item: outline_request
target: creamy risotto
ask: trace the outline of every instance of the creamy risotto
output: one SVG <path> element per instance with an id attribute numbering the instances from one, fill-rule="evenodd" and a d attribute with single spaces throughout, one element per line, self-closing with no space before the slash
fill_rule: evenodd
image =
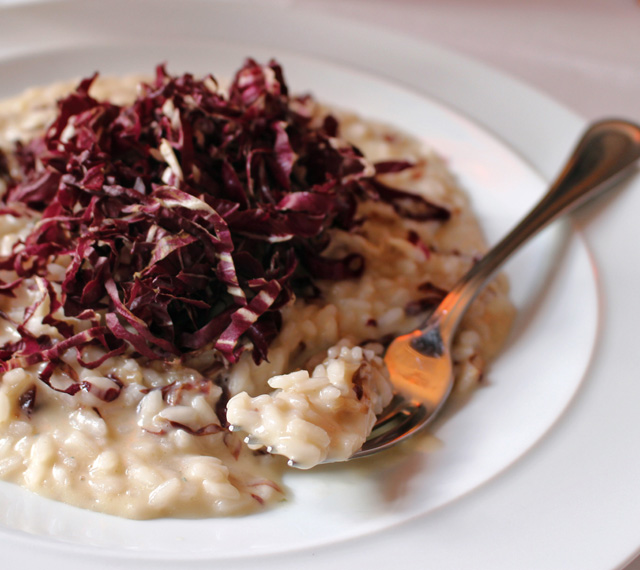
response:
<path id="1" fill-rule="evenodd" d="M 439 157 L 410 136 L 351 114 L 324 108 L 309 97 L 289 97 L 280 67 L 246 62 L 224 97 L 213 78 L 171 77 L 160 67 L 156 80 L 141 88 L 135 78 L 98 78 L 81 83 L 34 89 L 0 105 L 0 189 L 5 198 L 0 211 L 0 346 L 4 371 L 0 379 L 0 477 L 40 494 L 86 508 L 132 518 L 235 515 L 256 511 L 285 498 L 280 478 L 288 465 L 307 469 L 322 462 L 345 460 L 360 448 L 392 394 L 382 356 L 391 337 L 414 329 L 485 248 L 467 199 Z M 465 317 L 453 348 L 457 391 L 473 390 L 505 338 L 512 315 L 505 279 L 499 277 L 483 292 Z"/>

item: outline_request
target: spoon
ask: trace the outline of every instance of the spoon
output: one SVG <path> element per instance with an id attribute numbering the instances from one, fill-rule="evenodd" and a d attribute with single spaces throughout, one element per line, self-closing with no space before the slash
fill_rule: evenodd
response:
<path id="1" fill-rule="evenodd" d="M 451 344 L 460 320 L 473 300 L 512 253 L 551 222 L 603 191 L 609 189 L 640 156 L 640 126 L 621 120 L 604 120 L 591 125 L 583 135 L 559 176 L 542 199 L 518 225 L 465 274 L 428 318 L 423 328 L 397 338 L 388 347 L 385 358 L 395 393 L 393 400 L 380 415 L 370 436 L 361 449 L 352 458 L 367 456 L 388 448 L 406 439 L 432 421 L 443 407 L 450 394 L 454 383 Z"/>

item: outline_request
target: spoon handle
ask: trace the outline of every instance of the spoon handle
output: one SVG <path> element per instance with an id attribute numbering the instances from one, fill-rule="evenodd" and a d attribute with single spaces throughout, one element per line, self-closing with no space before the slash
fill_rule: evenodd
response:
<path id="1" fill-rule="evenodd" d="M 459 321 L 469 305 L 507 258 L 524 243 L 551 222 L 570 211 L 611 186 L 640 156 L 640 126 L 621 120 L 605 120 L 593 124 L 584 134 L 569 159 L 565 167 L 547 193 L 522 221 L 478 262 L 471 269 L 450 292 L 429 319 L 424 329 L 426 335 L 437 324 L 443 344 L 447 344 Z M 415 342 L 420 345 L 419 336 Z"/>

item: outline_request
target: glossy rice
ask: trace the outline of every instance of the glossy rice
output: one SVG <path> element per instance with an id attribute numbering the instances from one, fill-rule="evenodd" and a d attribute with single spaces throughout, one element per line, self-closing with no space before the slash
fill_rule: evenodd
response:
<path id="1" fill-rule="evenodd" d="M 204 375 L 208 363 L 148 362 L 124 356 L 112 357 L 94 370 L 79 367 L 71 351 L 65 359 L 79 377 L 107 390 L 116 376 L 124 385 L 119 397 L 108 403 L 83 390 L 72 396 L 50 389 L 37 378 L 43 364 L 7 372 L 0 378 L 0 478 L 20 485 L 42 495 L 89 509 L 131 518 L 239 515 L 257 511 L 286 497 L 280 481 L 287 462 L 306 469 L 320 462 L 346 459 L 359 448 L 391 394 L 379 340 L 411 330 L 424 318 L 410 309 L 423 299 L 425 284 L 448 290 L 483 252 L 486 245 L 465 196 L 441 159 L 413 138 L 384 125 L 333 110 L 340 120 L 341 136 L 359 147 L 370 160 L 412 159 L 417 165 L 400 173 L 384 175 L 385 182 L 418 193 L 451 210 L 450 221 L 418 222 L 401 218 L 390 206 L 379 202 L 364 202 L 359 213 L 366 221 L 353 233 L 333 230 L 330 254 L 353 252 L 363 255 L 366 269 L 361 279 L 319 283 L 323 295 L 315 302 L 295 301 L 283 310 L 283 329 L 270 348 L 269 361 L 257 366 L 246 352 L 237 364 L 221 372 L 226 382 L 213 382 Z M 465 317 L 453 349 L 458 390 L 469 391 L 479 384 L 487 364 L 504 341 L 513 313 L 504 277 L 499 277 L 483 292 Z M 13 142 L 39 135 L 54 115 L 54 101 L 74 86 L 62 84 L 30 91 L 0 105 L 0 146 L 9 148 Z M 49 301 L 47 289 L 36 278 L 24 280 L 14 298 L 0 295 L 0 340 L 20 340 L 14 323 L 25 319 L 25 308 L 39 301 L 41 305 L 26 325 L 31 333 L 58 334 L 41 319 L 47 314 Z M 37 221 L 34 217 L 0 215 L 0 255 L 6 255 Z M 133 98 L 137 78 L 101 79 L 93 86 L 93 95 L 123 103 Z M 66 259 L 58 259 L 49 266 L 50 275 L 64 275 Z M 230 398 L 227 409 L 220 411 L 221 384 L 227 385 Z M 221 419 L 226 415 L 235 430 L 231 431 Z M 1 278 L 11 281 L 10 272 L 4 271 Z M 328 111 L 318 106 L 318 118 Z M 63 380 L 54 374 L 52 383 Z"/>

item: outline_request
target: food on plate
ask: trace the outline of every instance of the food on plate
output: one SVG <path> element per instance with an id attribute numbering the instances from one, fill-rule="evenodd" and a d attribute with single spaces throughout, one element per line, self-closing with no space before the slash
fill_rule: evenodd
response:
<path id="1" fill-rule="evenodd" d="M 322 462 L 345 460 L 360 448 L 392 393 L 382 356 L 391 337 L 414 329 L 486 247 L 467 199 L 440 158 L 415 139 L 392 128 L 320 104 L 308 95 L 290 96 L 281 66 L 247 61 L 224 90 L 213 77 L 172 76 L 160 65 L 154 79 L 90 77 L 79 82 L 34 89 L 0 104 L 0 477 L 43 495 L 86 508 L 132 518 L 233 515 L 255 511 L 284 498 L 282 476 L 287 464 L 306 469 Z M 483 292 L 464 320 L 453 349 L 458 391 L 473 389 L 506 336 L 513 311 L 502 276 Z"/>

